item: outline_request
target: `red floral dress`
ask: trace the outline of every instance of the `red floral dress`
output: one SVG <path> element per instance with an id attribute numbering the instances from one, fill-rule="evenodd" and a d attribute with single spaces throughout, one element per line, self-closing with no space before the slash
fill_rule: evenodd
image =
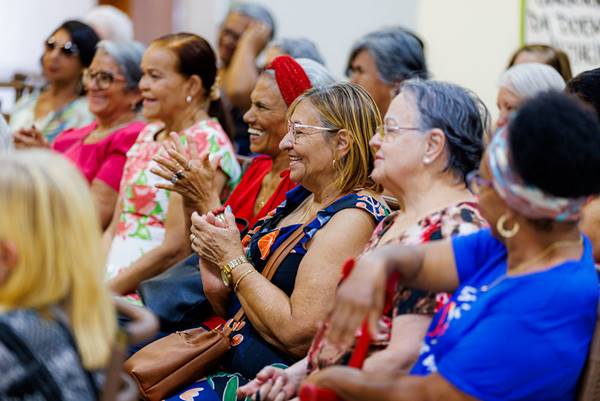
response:
<path id="1" fill-rule="evenodd" d="M 108 278 L 112 278 L 144 254 L 162 243 L 164 236 L 170 191 L 156 188 L 155 184 L 164 180 L 149 171 L 156 164 L 152 159 L 161 151 L 163 144 L 155 139 L 155 135 L 163 129 L 163 123 L 149 123 L 140 134 L 136 142 L 128 152 L 120 187 L 119 196 L 121 212 L 108 258 L 107 269 Z M 221 155 L 220 167 L 229 178 L 230 189 L 239 181 L 241 170 L 236 158 L 232 145 L 218 122 L 213 119 L 201 121 L 181 132 L 182 143 L 190 141 L 196 146 L 198 154 L 205 152 Z"/>
<path id="2" fill-rule="evenodd" d="M 384 236 L 395 223 L 402 211 L 395 212 L 386 217 L 375 229 L 361 256 L 369 253 L 378 247 L 391 243 L 396 243 L 406 245 L 419 245 L 430 241 L 448 238 L 452 236 L 469 234 L 478 230 L 487 224 L 480 214 L 476 203 L 466 202 L 461 202 L 430 214 L 402 232 L 396 237 L 383 240 Z M 380 324 L 386 334 L 384 338 L 374 343 L 372 351 L 384 348 L 388 344 L 393 317 L 403 314 L 413 314 L 432 315 L 448 301 L 449 294 L 412 289 L 398 284 L 398 277 L 391 277 L 388 281 L 386 297 L 388 301 L 384 309 Z M 308 364 L 309 372 L 335 364 L 345 364 L 350 356 L 350 350 L 340 350 L 329 344 L 323 338 L 322 329 L 313 342 L 308 354 Z"/>

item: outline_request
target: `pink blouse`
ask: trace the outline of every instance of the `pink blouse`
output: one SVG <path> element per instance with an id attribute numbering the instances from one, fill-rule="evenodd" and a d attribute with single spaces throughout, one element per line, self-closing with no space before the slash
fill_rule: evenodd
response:
<path id="1" fill-rule="evenodd" d="M 140 132 L 147 123 L 135 121 L 115 131 L 98 142 L 89 144 L 84 143 L 85 139 L 97 126 L 97 121 L 77 129 L 68 129 L 59 134 L 52 144 L 52 148 L 72 161 L 84 175 L 90 184 L 96 179 L 100 180 L 118 192 L 123 170 L 126 160 L 126 153 L 135 142 Z"/>

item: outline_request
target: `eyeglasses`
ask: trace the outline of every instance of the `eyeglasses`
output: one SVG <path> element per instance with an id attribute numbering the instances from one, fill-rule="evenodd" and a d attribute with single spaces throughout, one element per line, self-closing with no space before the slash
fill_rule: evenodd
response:
<path id="1" fill-rule="evenodd" d="M 76 44 L 70 41 L 65 42 L 62 46 L 59 47 L 54 37 L 50 37 L 45 43 L 46 51 L 50 52 L 57 48 L 59 49 L 60 53 L 66 56 L 70 57 L 75 55 L 79 53 L 79 50 Z"/>
<path id="2" fill-rule="evenodd" d="M 475 170 L 467 174 L 466 179 L 467 186 L 470 192 L 475 195 L 480 195 L 482 187 L 492 188 L 493 186 L 492 181 L 485 179 L 481 177 L 479 171 Z"/>
<path id="3" fill-rule="evenodd" d="M 384 124 L 376 127 L 376 133 L 380 136 L 383 141 L 389 141 L 398 136 L 401 130 L 421 131 L 421 128 L 415 127 L 407 127 L 396 125 Z"/>
<path id="4" fill-rule="evenodd" d="M 301 130 L 310 129 L 319 131 L 336 132 L 340 129 L 309 125 L 288 121 L 288 133 L 291 133 L 293 140 L 294 144 L 298 143 L 299 138 L 315 134 L 317 132 L 307 132 Z"/>
<path id="5" fill-rule="evenodd" d="M 99 71 L 93 72 L 86 68 L 83 73 L 82 81 L 84 86 L 88 89 L 93 80 L 100 91 L 101 90 L 105 90 L 109 88 L 115 81 L 125 81 L 124 77 L 120 76 L 116 76 L 112 72 L 104 71 Z"/>

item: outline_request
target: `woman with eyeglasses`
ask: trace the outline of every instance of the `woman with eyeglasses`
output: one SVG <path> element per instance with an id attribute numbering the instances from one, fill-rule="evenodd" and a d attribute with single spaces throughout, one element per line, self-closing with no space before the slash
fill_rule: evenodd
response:
<path id="1" fill-rule="evenodd" d="M 481 211 L 492 227 L 474 234 L 420 246 L 386 246 L 362 259 L 339 290 L 328 337 L 335 345 L 353 341 L 354 333 L 365 317 L 374 322 L 381 313 L 385 282 L 391 274 L 398 274 L 403 284 L 428 290 L 453 292 L 452 298 L 434 317 L 426 335 L 418 359 L 407 377 L 398 374 L 381 377 L 346 368 L 326 369 L 309 379 L 311 383 L 334 390 L 346 400 L 528 400 L 568 401 L 576 399 L 576 388 L 586 360 L 597 317 L 599 290 L 590 241 L 579 232 L 578 225 L 581 209 L 589 196 L 600 192 L 597 173 L 600 169 L 600 124 L 594 112 L 563 93 L 545 92 L 526 102 L 505 129 L 495 135 L 487 149 L 478 175 L 473 177 Z"/>
<path id="2" fill-rule="evenodd" d="M 401 84 L 399 93 L 392 101 L 384 120 L 370 143 L 376 152 L 372 179 L 400 201 L 401 209 L 387 216 L 377 227 L 358 261 L 388 244 L 418 245 L 457 235 L 469 234 L 486 225 L 479 212 L 475 197 L 467 188 L 467 173 L 478 168 L 484 147 L 483 136 L 488 127 L 488 117 L 484 105 L 474 94 L 456 85 L 434 81 L 408 80 Z M 450 296 L 444 291 L 423 291 L 398 284 L 398 277 L 393 277 L 387 284 L 388 299 L 378 326 L 380 331 L 363 368 L 377 375 L 406 371 L 417 359 L 422 339 L 434 313 L 444 305 Z M 267 367 L 248 385 L 241 389 L 240 395 L 250 396 L 259 391 L 261 400 L 286 400 L 296 396 L 299 384 L 307 375 L 331 365 L 344 363 L 355 346 L 353 341 L 341 347 L 323 339 L 323 335 L 317 335 L 306 359 L 285 370 Z"/>
<path id="3" fill-rule="evenodd" d="M 83 127 L 67 129 L 58 135 L 51 145 L 43 135 L 39 134 L 32 136 L 19 133 L 15 134 L 15 141 L 18 147 L 50 147 L 70 159 L 80 170 L 90 184 L 103 230 L 109 225 L 114 212 L 127 153 L 136 140 L 145 123 L 139 119 L 137 112 L 141 98 L 138 86 L 141 75 L 140 62 L 145 48 L 140 43 L 129 41 L 122 42 L 102 41 L 97 44 L 97 50 L 91 64 L 83 73 L 83 83 L 87 92 L 87 98 L 90 112 L 95 116 L 95 121 Z"/>
<path id="4" fill-rule="evenodd" d="M 10 117 L 9 123 L 14 136 L 18 134 L 20 138 L 31 137 L 35 139 L 43 136 L 50 144 L 60 132 L 70 128 L 76 128 L 90 123 L 93 117 L 88 110 L 88 106 L 83 94 L 81 81 L 83 70 L 91 64 L 99 38 L 91 27 L 79 21 L 72 20 L 65 22 L 55 30 L 45 42 L 45 49 L 41 59 L 43 74 L 47 83 L 40 93 L 25 95 L 19 99 Z"/>
<path id="5" fill-rule="evenodd" d="M 236 400 L 237 386 L 254 377 L 263 367 L 276 363 L 288 365 L 304 356 L 317 329 L 318 322 L 324 319 L 333 300 L 343 261 L 358 254 L 365 245 L 375 225 L 387 214 L 384 206 L 377 200 L 378 192 L 375 184 L 369 177 L 375 156 L 367 143 L 381 120 L 372 98 L 358 85 L 344 83 L 310 90 L 296 99 L 288 109 L 289 127 L 279 146 L 290 158 L 290 178 L 300 185 L 288 192 L 285 201 L 254 226 L 242 241 L 232 213 L 227 210 L 222 217 L 209 213 L 202 216 L 196 213 L 192 217 L 192 246 L 201 258 L 200 269 L 205 292 L 215 311 L 226 319 L 231 319 L 241 307 L 247 315 L 243 325 L 238 325 L 233 335 L 233 346 L 222 362 L 222 372 L 214 372 L 206 379 L 193 384 L 168 400 L 175 400 L 190 394 L 199 394 L 189 399 L 200 400 L 218 399 Z M 272 255 L 299 228 L 299 241 L 284 255 L 271 281 L 261 274 Z"/>

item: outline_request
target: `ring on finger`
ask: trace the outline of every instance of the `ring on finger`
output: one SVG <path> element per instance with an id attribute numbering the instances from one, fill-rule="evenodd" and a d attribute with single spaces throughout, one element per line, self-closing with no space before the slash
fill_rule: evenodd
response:
<path id="1" fill-rule="evenodd" d="M 170 178 L 170 182 L 174 185 L 177 184 L 177 183 L 179 179 L 176 175 L 174 175 Z"/>
<path id="2" fill-rule="evenodd" d="M 192 233 L 190 237 L 190 238 L 191 243 L 195 243 L 194 242 L 197 237 L 196 234 Z"/>
<path id="3" fill-rule="evenodd" d="M 184 177 L 183 173 L 184 171 L 185 170 L 181 169 L 176 172 L 175 173 L 175 177 L 178 179 L 183 179 Z"/>

